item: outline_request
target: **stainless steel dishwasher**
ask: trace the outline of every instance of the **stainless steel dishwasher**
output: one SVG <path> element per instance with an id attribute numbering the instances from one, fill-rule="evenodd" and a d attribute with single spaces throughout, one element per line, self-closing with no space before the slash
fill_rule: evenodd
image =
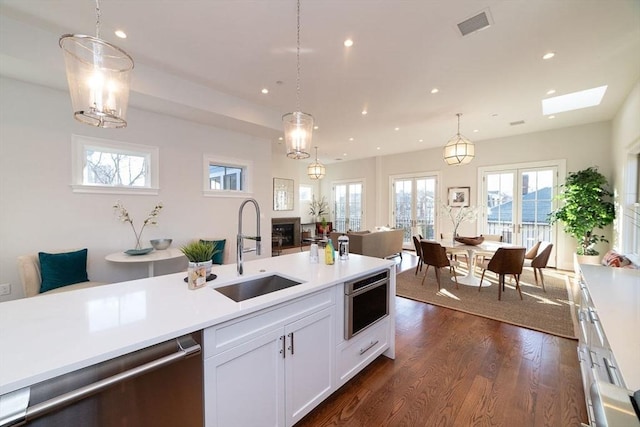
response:
<path id="1" fill-rule="evenodd" d="M 201 347 L 201 332 L 197 332 L 79 370 L 0 396 L 0 427 L 22 425 L 56 427 L 87 426 L 128 426 L 203 426 L 203 369 Z"/>

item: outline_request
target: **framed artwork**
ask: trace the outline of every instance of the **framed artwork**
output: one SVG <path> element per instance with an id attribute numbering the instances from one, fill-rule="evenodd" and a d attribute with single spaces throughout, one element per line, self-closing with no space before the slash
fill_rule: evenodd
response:
<path id="1" fill-rule="evenodd" d="M 470 206 L 470 187 L 448 187 L 448 206 L 459 207 L 466 207 Z"/>
<path id="2" fill-rule="evenodd" d="M 294 209 L 294 179 L 273 178 L 273 206 L 274 211 L 289 211 Z"/>

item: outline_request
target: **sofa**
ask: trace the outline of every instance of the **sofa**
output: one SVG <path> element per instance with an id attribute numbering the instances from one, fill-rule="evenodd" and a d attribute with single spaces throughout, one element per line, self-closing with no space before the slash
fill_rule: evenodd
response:
<path id="1" fill-rule="evenodd" d="M 400 255 L 402 258 L 402 252 L 404 233 L 404 229 L 394 229 L 386 231 L 376 231 L 372 232 L 368 231 L 348 232 L 346 234 L 349 238 L 349 252 L 362 255 L 380 258 L 385 258 Z M 331 232 L 330 237 L 336 250 L 338 246 L 338 237 L 346 233 L 335 232 Z"/>

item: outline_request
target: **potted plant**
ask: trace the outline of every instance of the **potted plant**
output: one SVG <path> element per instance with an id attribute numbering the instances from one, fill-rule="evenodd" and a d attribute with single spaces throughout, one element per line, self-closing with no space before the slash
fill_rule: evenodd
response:
<path id="1" fill-rule="evenodd" d="M 323 216 L 327 213 L 328 209 L 328 205 L 326 200 L 324 196 L 319 199 L 315 199 L 315 195 L 312 195 L 312 199 L 310 205 L 309 215 L 313 218 L 315 222 L 317 222 L 317 218 Z"/>
<path id="2" fill-rule="evenodd" d="M 199 240 L 196 240 L 185 245 L 180 248 L 181 252 L 189 259 L 188 278 L 189 289 L 194 289 L 203 286 L 211 273 L 212 261 L 213 256 L 220 251 L 220 250 L 215 247 L 213 243 Z"/>
<path id="3" fill-rule="evenodd" d="M 599 263 L 599 253 L 594 247 L 597 242 L 608 242 L 603 235 L 594 233 L 594 229 L 600 229 L 612 223 L 615 218 L 614 204 L 610 200 L 613 195 L 608 189 L 607 179 L 602 174 L 598 172 L 597 167 L 591 167 L 577 172 L 572 172 L 568 174 L 565 184 L 560 186 L 561 192 L 556 198 L 563 202 L 562 206 L 549 214 L 549 219 L 551 223 L 561 222 L 564 227 L 564 231 L 574 237 L 578 242 L 576 253 L 579 263 Z M 591 260 L 584 257 L 594 257 Z"/>

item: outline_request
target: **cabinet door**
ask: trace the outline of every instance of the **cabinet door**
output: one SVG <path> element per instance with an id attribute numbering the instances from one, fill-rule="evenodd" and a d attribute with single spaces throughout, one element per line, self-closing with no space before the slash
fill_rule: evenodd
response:
<path id="1" fill-rule="evenodd" d="M 284 342 L 281 328 L 207 359 L 204 363 L 205 383 L 205 421 L 207 427 L 231 427 L 284 426 L 284 360 L 283 356 Z"/>
<path id="2" fill-rule="evenodd" d="M 334 306 L 313 314 L 291 324 L 285 326 L 287 349 L 285 361 L 285 377 L 286 387 L 285 391 L 287 424 L 289 427 L 299 420 L 318 404 L 332 393 L 332 384 L 335 348 L 333 333 L 334 329 Z"/>

